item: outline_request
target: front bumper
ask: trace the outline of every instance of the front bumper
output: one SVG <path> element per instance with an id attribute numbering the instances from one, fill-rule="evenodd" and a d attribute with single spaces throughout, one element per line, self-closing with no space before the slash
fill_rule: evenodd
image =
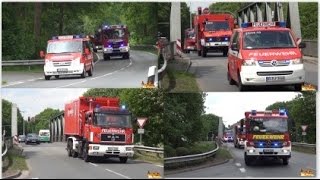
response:
<path id="1" fill-rule="evenodd" d="M 240 146 L 244 146 L 245 145 L 245 141 L 239 141 L 238 143 Z"/>
<path id="2" fill-rule="evenodd" d="M 89 147 L 89 155 L 92 156 L 104 156 L 123 157 L 133 157 L 134 153 L 134 149 L 133 151 L 134 146 L 132 145 L 106 145 L 94 144 L 90 144 Z M 90 148 L 91 147 L 93 148 Z"/>
<path id="3" fill-rule="evenodd" d="M 229 46 L 229 42 L 206 42 L 205 45 L 206 48 L 211 48 L 220 47 L 224 47 L 224 48 Z"/>
<path id="4" fill-rule="evenodd" d="M 51 75 L 70 75 L 77 74 L 77 75 L 82 73 L 84 69 L 84 64 L 82 63 L 77 64 L 75 63 L 68 66 L 54 66 L 52 62 L 51 62 L 44 64 L 44 73 L 46 76 Z"/>
<path id="5" fill-rule="evenodd" d="M 291 147 L 275 148 L 259 148 L 249 147 L 245 147 L 245 152 L 247 156 L 254 157 L 283 157 L 290 158 L 291 156 Z"/>
<path id="6" fill-rule="evenodd" d="M 300 84 L 304 83 L 305 79 L 305 72 L 303 63 L 298 65 L 292 65 L 281 67 L 260 67 L 259 65 L 251 66 L 243 66 L 242 65 L 240 74 L 241 78 L 241 81 L 243 85 L 283 85 Z M 275 79 L 271 81 L 267 81 L 267 77 L 270 78 Z M 280 73 L 288 73 L 284 75 L 277 75 Z M 263 74 L 265 75 L 258 75 L 258 73 Z"/>
<path id="7" fill-rule="evenodd" d="M 129 53 L 130 49 L 130 47 L 128 46 L 122 46 L 124 47 L 114 48 L 110 47 L 112 48 L 106 48 L 106 46 L 103 50 L 104 55 L 105 54 L 112 55 L 121 55 L 127 53 Z"/>

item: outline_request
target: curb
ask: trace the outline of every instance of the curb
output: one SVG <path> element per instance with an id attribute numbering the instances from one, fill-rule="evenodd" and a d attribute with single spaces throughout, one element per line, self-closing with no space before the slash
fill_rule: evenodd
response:
<path id="1" fill-rule="evenodd" d="M 205 165 L 193 167 L 183 169 L 179 170 L 172 170 L 170 173 L 170 170 L 165 170 L 165 175 L 175 174 L 184 172 L 188 171 L 192 171 L 201 169 L 205 168 L 219 165 L 224 164 L 230 161 L 232 159 L 228 159 L 224 160 L 225 161 L 210 164 L 210 163 Z"/>
<path id="2" fill-rule="evenodd" d="M 2 179 L 14 179 L 18 177 L 19 177 L 22 173 L 20 169 L 17 173 L 6 177 L 2 177 Z"/>

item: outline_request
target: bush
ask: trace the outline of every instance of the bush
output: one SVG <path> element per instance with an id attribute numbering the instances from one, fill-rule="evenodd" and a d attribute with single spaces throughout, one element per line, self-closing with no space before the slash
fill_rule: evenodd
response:
<path id="1" fill-rule="evenodd" d="M 165 145 L 164 148 L 164 156 L 167 157 L 172 157 L 176 156 L 176 151 L 173 147 Z"/>
<path id="2" fill-rule="evenodd" d="M 178 147 L 176 150 L 177 157 L 178 156 L 182 156 L 186 155 L 191 154 L 189 149 L 185 147 Z"/>
<path id="3" fill-rule="evenodd" d="M 192 147 L 191 150 L 191 154 L 199 154 L 203 153 L 203 149 L 200 147 L 194 146 L 196 147 Z"/>

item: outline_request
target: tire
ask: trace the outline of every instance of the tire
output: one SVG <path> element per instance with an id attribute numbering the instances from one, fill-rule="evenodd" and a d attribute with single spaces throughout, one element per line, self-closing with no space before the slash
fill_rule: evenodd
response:
<path id="1" fill-rule="evenodd" d="M 59 79 L 59 75 L 55 75 L 55 78 L 58 79 Z"/>
<path id="2" fill-rule="evenodd" d="M 129 53 L 125 53 L 123 56 L 123 59 L 129 59 Z"/>
<path id="3" fill-rule="evenodd" d="M 252 158 L 249 157 L 245 154 L 247 153 L 244 154 L 245 164 L 248 166 L 250 166 L 252 162 Z"/>
<path id="4" fill-rule="evenodd" d="M 224 50 L 223 52 L 223 56 L 226 57 L 227 57 L 228 53 L 228 50 Z"/>
<path id="5" fill-rule="evenodd" d="M 72 142 L 70 141 L 68 141 L 67 150 L 68 157 L 71 157 L 72 155 L 72 148 L 71 150 Z"/>
<path id="6" fill-rule="evenodd" d="M 128 159 L 128 157 L 121 157 L 119 158 L 121 163 L 126 163 Z"/>
<path id="7" fill-rule="evenodd" d="M 81 75 L 81 78 L 85 78 L 86 74 L 85 68 L 84 66 L 83 71 Z"/>
<path id="8" fill-rule="evenodd" d="M 198 50 L 198 56 L 201 56 L 201 50 Z"/>
<path id="9" fill-rule="evenodd" d="M 48 76 L 44 75 L 45 79 L 46 80 L 50 80 L 50 77 L 52 76 Z"/>
<path id="10" fill-rule="evenodd" d="M 91 77 L 93 74 L 93 65 L 91 64 L 90 69 L 87 73 L 89 74 L 87 75 Z"/>
<path id="11" fill-rule="evenodd" d="M 302 91 L 302 84 L 295 84 L 294 86 L 294 90 L 297 91 Z"/>
<path id="12" fill-rule="evenodd" d="M 241 77 L 239 73 L 238 74 L 238 85 L 239 91 L 246 91 L 247 90 L 247 86 L 243 85 L 241 81 Z"/>
<path id="13" fill-rule="evenodd" d="M 83 160 L 86 162 L 90 162 L 91 161 L 91 157 L 88 155 L 89 145 L 87 142 L 85 145 L 85 148 L 83 152 Z"/>
<path id="14" fill-rule="evenodd" d="M 204 48 L 202 48 L 201 55 L 202 57 L 206 57 L 207 55 L 206 49 Z"/>
<path id="15" fill-rule="evenodd" d="M 281 159 L 283 160 L 283 165 L 288 165 L 289 161 L 289 160 L 290 159 L 286 158 Z"/>
<path id="16" fill-rule="evenodd" d="M 230 86 L 231 85 L 235 85 L 236 83 L 235 82 L 231 77 L 229 72 L 229 68 L 228 67 L 227 78 Z"/>
<path id="17" fill-rule="evenodd" d="M 92 51 L 97 52 L 97 49 L 95 48 L 92 49 L 94 50 Z"/>
<path id="18" fill-rule="evenodd" d="M 109 55 L 105 55 L 104 53 L 104 60 L 110 60 L 110 56 Z"/>

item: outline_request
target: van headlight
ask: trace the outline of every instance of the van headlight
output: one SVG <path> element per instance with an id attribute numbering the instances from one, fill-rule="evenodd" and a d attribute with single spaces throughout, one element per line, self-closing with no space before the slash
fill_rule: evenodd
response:
<path id="1" fill-rule="evenodd" d="M 256 64 L 256 60 L 252 59 L 246 59 L 248 60 L 244 60 L 242 64 L 244 66 L 255 66 Z"/>
<path id="2" fill-rule="evenodd" d="M 298 58 L 290 60 L 292 61 L 292 64 L 302 64 L 303 62 L 302 58 Z"/>

